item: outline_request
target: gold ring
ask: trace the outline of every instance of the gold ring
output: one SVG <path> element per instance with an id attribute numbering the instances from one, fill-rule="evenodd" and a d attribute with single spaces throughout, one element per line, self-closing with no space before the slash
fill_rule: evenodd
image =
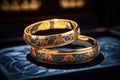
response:
<path id="1" fill-rule="evenodd" d="M 24 32 L 24 36 L 23 37 L 26 43 L 32 46 L 32 47 L 39 48 L 51 48 L 65 45 L 69 44 L 75 41 L 77 37 L 80 33 L 80 30 L 77 23 L 71 20 L 63 19 L 49 19 L 51 20 L 46 20 L 34 23 L 25 28 Z M 46 34 L 46 33 L 42 35 L 40 35 L 34 34 L 40 31 L 52 30 L 53 28 L 54 30 L 53 32 L 57 30 L 58 29 L 63 29 L 60 31 L 67 30 L 66 32 L 51 34 Z"/>
<path id="2" fill-rule="evenodd" d="M 53 64 L 58 64 L 56 65 L 63 64 L 79 64 L 91 61 L 92 60 L 97 57 L 100 51 L 99 45 L 98 44 L 94 38 L 86 36 L 80 35 L 79 35 L 76 41 L 71 44 L 70 43 L 70 47 L 69 51 L 68 49 L 64 50 L 60 47 L 61 48 L 57 47 L 59 48 L 43 49 L 42 48 L 40 49 L 32 47 L 30 47 L 30 55 L 35 59 L 40 62 L 44 63 Z M 75 47 L 76 45 L 77 49 L 75 48 L 71 49 L 74 45 Z"/>

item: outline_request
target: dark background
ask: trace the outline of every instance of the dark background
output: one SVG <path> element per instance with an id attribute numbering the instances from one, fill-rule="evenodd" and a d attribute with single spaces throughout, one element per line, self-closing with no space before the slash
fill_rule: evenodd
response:
<path id="1" fill-rule="evenodd" d="M 1 38 L 0 45 L 1 48 L 11 46 L 23 44 L 25 44 L 22 38 L 23 32 L 25 28 L 26 27 L 31 24 L 38 21 L 55 18 L 60 18 L 71 19 L 77 22 L 79 26 L 81 29 L 82 34 L 85 34 L 82 32 L 93 31 L 103 31 L 107 30 L 111 28 L 119 28 L 120 19 L 120 15 L 119 9 L 120 11 L 119 2 L 118 4 L 117 0 L 84 0 L 86 4 L 84 6 L 80 7 L 75 7 L 71 8 L 69 7 L 65 9 L 60 6 L 59 1 L 64 1 L 62 0 L 36 0 L 39 1 L 43 4 L 36 10 L 3 10 L 1 6 L 5 0 L 0 0 L 0 40 Z M 6 0 L 9 4 L 11 6 L 13 4 L 14 0 Z M 22 4 L 24 0 L 16 0 L 19 6 Z M 69 2 L 70 1 L 77 2 L 77 0 L 65 0 Z M 32 0 L 28 0 L 29 4 Z"/>

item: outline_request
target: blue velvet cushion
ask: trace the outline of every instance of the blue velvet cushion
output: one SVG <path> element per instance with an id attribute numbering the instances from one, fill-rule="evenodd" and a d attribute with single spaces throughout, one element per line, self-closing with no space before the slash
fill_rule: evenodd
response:
<path id="1" fill-rule="evenodd" d="M 27 79 L 39 78 L 43 77 L 52 76 L 56 75 L 69 73 L 74 72 L 86 71 L 88 70 L 104 68 L 109 67 L 116 66 L 120 66 L 120 40 L 119 40 L 115 38 L 111 37 L 107 36 L 109 37 L 103 37 L 97 38 L 97 42 L 98 42 L 101 48 L 101 52 L 99 56 L 94 60 L 88 63 L 77 65 L 64 66 L 64 65 L 61 66 L 49 65 L 37 62 L 30 57 L 29 52 L 29 46 L 27 45 L 13 47 L 1 49 L 0 52 L 0 68 L 5 76 L 9 79 L 15 79 L 13 80 L 24 79 L 22 80 Z"/>

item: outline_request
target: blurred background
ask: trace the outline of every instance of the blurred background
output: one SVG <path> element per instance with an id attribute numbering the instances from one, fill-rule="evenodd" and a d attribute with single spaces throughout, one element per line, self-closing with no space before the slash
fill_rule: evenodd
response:
<path id="1" fill-rule="evenodd" d="M 111 32 L 111 29 L 113 33 L 117 33 L 119 36 L 120 26 L 120 15 L 119 9 L 120 11 L 119 2 L 118 4 L 117 0 L 0 0 L 0 45 L 1 48 L 10 46 L 14 46 L 18 45 L 25 44 L 22 38 L 23 32 L 25 28 L 26 27 L 30 24 L 38 21 L 55 18 L 61 18 L 70 19 L 76 21 L 81 29 L 82 33 L 83 34 L 87 34 L 91 36 L 96 36 L 88 34 L 92 32 L 99 33 L 97 32 L 102 32 L 102 33 L 110 30 Z"/>

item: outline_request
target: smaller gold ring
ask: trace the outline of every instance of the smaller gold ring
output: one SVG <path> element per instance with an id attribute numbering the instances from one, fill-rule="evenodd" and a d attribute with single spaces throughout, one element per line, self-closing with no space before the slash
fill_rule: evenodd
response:
<path id="1" fill-rule="evenodd" d="M 82 48 L 80 47 L 76 49 L 62 50 L 58 49 L 60 50 L 55 50 L 58 48 L 46 49 L 39 49 L 32 47 L 30 47 L 30 55 L 35 59 L 40 62 L 44 63 L 53 64 L 58 64 L 56 65 L 63 64 L 79 64 L 91 61 L 92 60 L 97 57 L 100 51 L 99 45 L 98 44 L 95 39 L 87 36 L 79 35 L 77 40 L 75 42 L 71 44 L 71 49 L 73 45 L 74 46 L 78 46 L 76 45 L 82 46 Z"/>
<path id="2" fill-rule="evenodd" d="M 71 20 L 63 19 L 49 19 L 51 20 L 46 20 L 34 23 L 25 28 L 24 32 L 24 36 L 23 37 L 26 43 L 32 46 L 32 47 L 39 48 L 51 48 L 65 45 L 69 44 L 75 41 L 77 37 L 80 33 L 80 30 L 77 23 Z M 51 30 L 49 29 L 51 29 L 68 29 L 68 31 L 62 33 L 52 34 L 43 35 L 39 35 L 33 34 L 39 31 Z"/>

